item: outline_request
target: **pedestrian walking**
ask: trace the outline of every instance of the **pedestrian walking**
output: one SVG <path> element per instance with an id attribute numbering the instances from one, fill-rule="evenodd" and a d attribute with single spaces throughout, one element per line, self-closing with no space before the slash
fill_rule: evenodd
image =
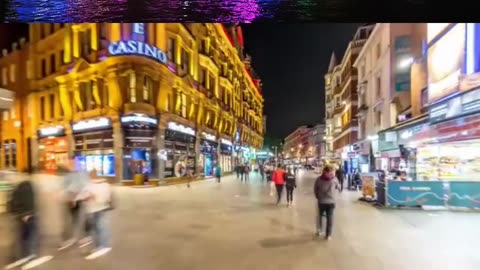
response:
<path id="1" fill-rule="evenodd" d="M 264 164 L 260 164 L 259 166 L 259 170 L 261 177 L 262 182 L 264 181 L 265 177 L 265 166 Z"/>
<path id="2" fill-rule="evenodd" d="M 79 241 L 80 245 L 84 245 L 86 242 L 90 241 L 88 237 L 90 227 L 82 214 L 84 213 L 83 201 L 75 199 L 78 195 L 89 183 L 89 176 L 87 172 L 82 170 L 76 170 L 74 160 L 70 158 L 68 165 L 69 170 L 64 177 L 64 187 L 63 196 L 65 208 L 62 241 L 63 241 L 57 250 L 63 250 L 75 244 L 76 242 L 76 233 L 79 228 L 83 231 L 83 238 Z M 81 221 L 85 221 L 84 226 L 81 226 Z"/>
<path id="3" fill-rule="evenodd" d="M 251 169 L 249 165 L 247 163 L 244 167 L 245 181 L 246 182 L 250 181 L 249 180 L 249 177 Z"/>
<path id="4" fill-rule="evenodd" d="M 277 192 L 277 205 L 280 203 L 283 190 L 285 183 L 285 176 L 286 172 L 283 169 L 281 164 L 278 164 L 276 169 L 272 176 L 272 180 L 275 185 Z"/>
<path id="5" fill-rule="evenodd" d="M 91 179 L 89 184 L 80 192 L 76 198 L 77 201 L 84 201 L 85 203 L 88 219 L 92 225 L 93 229 L 94 248 L 90 254 L 86 257 L 87 261 L 104 255 L 111 251 L 111 234 L 110 223 L 108 215 L 108 212 L 114 208 L 113 195 L 112 189 L 105 178 L 99 177 L 96 170 L 94 170 L 90 173 Z"/>
<path id="6" fill-rule="evenodd" d="M 298 169 L 299 168 L 295 165 L 293 165 L 294 175 L 297 175 Z"/>
<path id="7" fill-rule="evenodd" d="M 237 175 L 237 180 L 240 179 L 240 172 L 241 174 L 240 169 L 240 165 L 236 165 L 235 167 L 236 177 Z"/>
<path id="8" fill-rule="evenodd" d="M 321 176 L 317 178 L 314 187 L 314 193 L 316 197 L 318 206 L 317 233 L 318 237 L 323 235 L 322 228 L 322 216 L 326 215 L 326 222 L 327 220 L 325 238 L 330 241 L 331 237 L 333 224 L 333 216 L 335 205 L 335 189 L 340 189 L 339 184 L 335 176 L 335 169 L 330 165 L 326 165 L 324 168 Z"/>
<path id="9" fill-rule="evenodd" d="M 245 177 L 245 169 L 243 165 L 239 165 L 239 169 L 241 182 L 243 182 Z"/>
<path id="10" fill-rule="evenodd" d="M 217 180 L 218 184 L 219 183 L 221 182 L 221 178 L 222 172 L 220 165 L 217 164 L 215 167 L 215 176 Z"/>
<path id="11" fill-rule="evenodd" d="M 338 168 L 335 173 L 336 178 L 337 178 L 340 185 L 340 192 L 343 192 L 344 183 L 345 177 L 345 173 L 340 163 L 338 166 Z"/>
<path id="12" fill-rule="evenodd" d="M 11 257 L 10 259 L 11 263 L 6 266 L 5 269 L 11 269 L 22 266 L 22 269 L 29 269 L 49 261 L 53 256 L 47 256 L 39 257 L 39 242 L 38 219 L 35 190 L 31 181 L 32 175 L 32 171 L 29 171 L 25 179 L 15 186 L 8 202 L 7 209 L 13 219 L 15 232 L 15 238 L 12 246 Z"/>
<path id="13" fill-rule="evenodd" d="M 285 177 L 286 182 L 285 187 L 286 185 L 287 197 L 287 206 L 292 206 L 293 204 L 293 192 L 296 187 L 296 178 L 291 169 L 289 169 Z"/>

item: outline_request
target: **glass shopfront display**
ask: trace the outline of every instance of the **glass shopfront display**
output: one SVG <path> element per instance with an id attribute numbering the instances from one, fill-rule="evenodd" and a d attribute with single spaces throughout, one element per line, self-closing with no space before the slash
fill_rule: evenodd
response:
<path id="1" fill-rule="evenodd" d="M 72 127 L 74 137 L 75 145 L 74 155 L 75 165 L 77 169 L 90 171 L 95 169 L 98 175 L 112 177 L 116 175 L 115 168 L 115 158 L 113 150 L 113 130 L 111 124 L 111 120 L 108 118 L 98 118 L 94 119 L 84 120 L 73 124 Z"/>
<path id="2" fill-rule="evenodd" d="M 38 152 L 39 158 L 39 168 L 44 169 L 50 172 L 54 172 L 63 167 L 67 167 L 68 161 L 68 143 L 67 139 L 65 135 L 65 130 L 63 126 L 56 126 L 54 127 L 47 127 L 39 129 L 37 132 L 39 140 Z"/>
<path id="3" fill-rule="evenodd" d="M 227 140 L 223 139 L 221 139 L 220 144 L 220 152 L 221 156 L 220 157 L 220 164 L 222 169 L 224 173 L 229 173 L 233 171 L 232 156 L 233 146 L 231 142 Z"/>
<path id="4" fill-rule="evenodd" d="M 417 161 L 417 165 L 416 167 L 418 180 L 447 180 L 454 181 L 458 180 L 467 181 L 480 181 L 480 140 L 469 140 L 467 141 L 463 141 L 426 145 L 418 148 L 416 157 Z"/>
<path id="5" fill-rule="evenodd" d="M 187 175 L 188 171 L 194 172 L 196 164 L 195 155 L 195 132 L 193 129 L 171 122 L 170 122 L 167 130 L 165 130 L 165 145 L 166 157 L 164 175 L 165 178 L 179 177 L 183 177 Z"/>
<path id="6" fill-rule="evenodd" d="M 216 142 L 204 139 L 201 139 L 200 146 L 201 144 L 201 154 L 204 164 L 204 172 L 205 176 L 212 176 L 213 174 L 213 169 L 215 165 L 218 161 L 217 160 L 217 151 L 218 143 Z"/>
<path id="7" fill-rule="evenodd" d="M 156 138 L 158 121 L 157 118 L 152 117 L 142 114 L 129 114 L 120 118 L 123 128 L 124 135 L 123 166 L 123 178 L 127 180 L 132 180 L 135 174 L 142 174 L 150 178 L 158 178 L 158 162 L 157 155 L 153 154 L 157 152 L 157 147 Z"/>

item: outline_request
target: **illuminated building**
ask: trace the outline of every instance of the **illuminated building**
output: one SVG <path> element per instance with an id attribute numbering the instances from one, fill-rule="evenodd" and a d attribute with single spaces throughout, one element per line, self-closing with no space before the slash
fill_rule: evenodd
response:
<path id="1" fill-rule="evenodd" d="M 313 165 L 318 165 L 321 161 L 325 159 L 326 141 L 325 129 L 325 125 L 323 124 L 317 124 L 310 129 L 309 136 L 309 147 L 311 147 L 311 149 L 309 149 L 310 153 L 309 154 L 310 158 L 309 162 Z"/>
<path id="2" fill-rule="evenodd" d="M 283 147 L 285 160 L 286 160 L 292 163 L 305 163 L 307 159 L 309 153 L 310 147 L 309 143 L 310 131 L 311 127 L 305 126 L 301 126 L 294 131 L 285 138 Z"/>
<path id="3" fill-rule="evenodd" d="M 415 149 L 416 170 L 413 176 L 418 180 L 476 181 L 480 180 L 478 173 L 480 166 L 480 85 L 479 81 L 480 75 L 480 23 L 427 23 L 427 49 L 423 59 L 424 63 L 418 69 L 418 74 L 412 74 L 420 77 L 419 84 L 426 81 L 421 79 L 425 67 L 427 75 L 426 100 L 422 101 L 419 109 L 426 103 L 428 107 L 428 120 L 426 128 L 403 133 L 408 139 L 407 149 Z M 462 191 L 467 195 L 473 197 L 479 190 L 474 186 L 463 186 Z M 470 205 L 461 205 L 471 207 L 472 202 L 464 202 Z M 454 189 L 454 184 L 450 182 L 450 189 Z"/>
<path id="4" fill-rule="evenodd" d="M 426 116 L 418 117 L 420 113 L 413 114 L 413 109 L 411 79 L 411 66 L 415 59 L 421 56 L 426 32 L 426 24 L 402 23 L 377 23 L 358 56 L 353 66 L 358 70 L 358 141 L 354 144 L 356 151 L 352 157 L 358 159 L 359 168 L 363 172 L 367 172 L 382 169 L 388 171 L 400 166 L 401 154 L 403 150 L 397 142 L 397 131 L 420 124 L 426 120 Z"/>
<path id="5" fill-rule="evenodd" d="M 357 70 L 352 66 L 373 28 L 372 24 L 368 26 L 359 27 L 354 37 L 349 43 L 340 64 L 337 65 L 336 60 L 334 55 L 332 55 L 328 72 L 325 76 L 326 104 L 326 132 L 328 159 L 343 160 L 349 168 L 350 166 L 351 156 L 355 151 L 352 146 L 358 139 L 357 130 L 358 132 L 357 109 Z"/>
<path id="6" fill-rule="evenodd" d="M 263 143 L 263 100 L 260 81 L 255 78 L 248 61 L 239 50 L 243 45 L 240 26 L 216 24 L 201 24 L 121 23 L 93 24 L 31 24 L 26 69 L 29 94 L 25 101 L 29 124 L 24 136 L 29 139 L 32 165 L 52 171 L 64 165 L 69 156 L 75 157 L 77 166 L 90 170 L 95 168 L 100 174 L 130 183 L 136 174 L 148 173 L 153 183 L 163 179 L 178 179 L 187 175 L 187 170 L 209 176 L 212 163 L 218 162 L 226 173 L 232 170 L 235 151 L 241 148 L 261 148 Z M 234 38 L 229 34 L 233 31 L 237 34 Z"/>
<path id="7" fill-rule="evenodd" d="M 25 117 L 25 112 L 27 108 L 24 97 L 28 94 L 28 84 L 25 75 L 27 54 L 25 40 L 23 37 L 19 42 L 13 43 L 10 50 L 3 49 L 0 59 L 0 87 L 14 92 L 17 101 L 12 104 L 12 101 L 4 100 L 2 95 L 0 103 L 3 111 L 2 115 L 0 136 L 1 140 L 0 169 L 5 170 L 14 170 L 26 168 L 28 163 L 28 142 L 24 135 L 26 127 L 29 125 L 29 120 Z M 3 103 L 8 101 L 8 105 Z"/>

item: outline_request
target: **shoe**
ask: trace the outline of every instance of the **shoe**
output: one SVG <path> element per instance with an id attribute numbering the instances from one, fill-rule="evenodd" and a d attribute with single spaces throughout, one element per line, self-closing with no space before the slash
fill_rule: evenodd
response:
<path id="1" fill-rule="evenodd" d="M 318 231 L 314 234 L 318 237 L 320 237 L 324 236 L 324 233 L 322 231 Z"/>
<path id="2" fill-rule="evenodd" d="M 92 260 L 99 257 L 104 255 L 111 251 L 111 248 L 101 248 L 96 250 L 89 255 L 84 258 L 87 260 Z"/>
<path id="3" fill-rule="evenodd" d="M 93 241 L 91 237 L 86 237 L 82 239 L 79 242 L 79 248 L 82 248 L 87 246 L 93 243 Z"/>
<path id="4" fill-rule="evenodd" d="M 33 268 L 49 261 L 54 258 L 52 257 L 54 256 L 45 256 L 32 260 L 26 264 L 22 267 L 22 270 L 25 270 Z"/>
<path id="5" fill-rule="evenodd" d="M 18 260 L 12 263 L 11 263 L 4 267 L 5 270 L 13 269 L 22 265 L 26 263 L 35 257 L 32 255 Z"/>
<path id="6" fill-rule="evenodd" d="M 76 240 L 74 239 L 70 240 L 68 240 L 63 243 L 58 249 L 60 251 L 68 248 L 75 244 Z"/>
<path id="7" fill-rule="evenodd" d="M 326 235 L 325 240 L 329 241 L 333 238 L 331 236 L 327 236 Z"/>

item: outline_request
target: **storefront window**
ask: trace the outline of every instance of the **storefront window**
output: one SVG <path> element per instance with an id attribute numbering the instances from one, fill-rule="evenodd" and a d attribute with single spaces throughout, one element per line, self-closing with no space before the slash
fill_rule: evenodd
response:
<path id="1" fill-rule="evenodd" d="M 131 72 L 129 76 L 129 98 L 131 103 L 133 103 L 137 102 L 136 87 L 136 77 L 135 73 Z"/>
<path id="2" fill-rule="evenodd" d="M 188 171 L 195 171 L 196 162 L 195 161 L 195 136 L 194 136 L 171 130 L 166 130 L 165 135 L 165 149 L 167 153 L 167 159 L 165 162 L 164 178 L 178 177 L 182 177 L 186 176 Z"/>
<path id="3" fill-rule="evenodd" d="M 150 103 L 153 90 L 153 82 L 152 78 L 148 76 L 144 76 L 143 93 L 143 101 L 147 103 Z"/>

